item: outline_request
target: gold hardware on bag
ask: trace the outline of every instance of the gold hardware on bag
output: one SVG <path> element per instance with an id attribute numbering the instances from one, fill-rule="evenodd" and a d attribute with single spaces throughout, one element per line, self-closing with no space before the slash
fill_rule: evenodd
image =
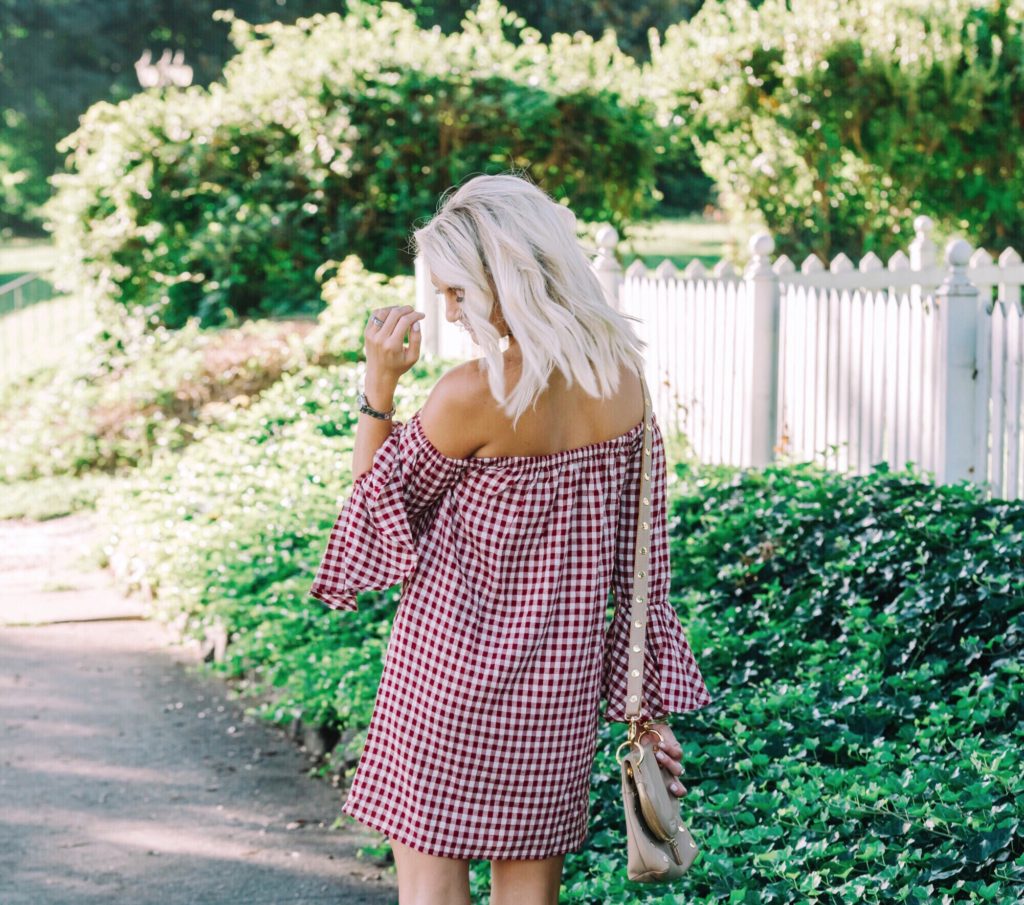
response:
<path id="1" fill-rule="evenodd" d="M 682 859 L 678 847 L 676 840 L 672 839 L 668 843 L 671 849 L 677 864 L 682 864 Z"/>
<path id="2" fill-rule="evenodd" d="M 645 753 L 643 747 L 640 743 L 642 736 L 649 732 L 653 733 L 658 736 L 659 742 L 664 741 L 661 733 L 652 728 L 654 722 L 631 719 L 628 724 L 627 739 L 618 746 L 615 756 L 618 763 L 622 765 L 622 759 L 619 754 L 623 748 L 636 747 L 640 755 L 638 763 L 642 763 Z"/>

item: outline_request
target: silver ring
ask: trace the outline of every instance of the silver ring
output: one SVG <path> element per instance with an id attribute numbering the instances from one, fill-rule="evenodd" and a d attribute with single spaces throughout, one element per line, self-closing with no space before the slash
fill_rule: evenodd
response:
<path id="1" fill-rule="evenodd" d="M 383 326 L 385 322 L 377 317 L 376 315 L 372 315 L 371 322 L 375 323 L 381 326 Z"/>

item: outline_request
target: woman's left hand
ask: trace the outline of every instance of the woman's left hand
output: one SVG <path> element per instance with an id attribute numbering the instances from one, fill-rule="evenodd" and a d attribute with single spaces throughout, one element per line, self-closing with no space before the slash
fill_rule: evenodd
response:
<path id="1" fill-rule="evenodd" d="M 668 785 L 671 792 L 679 796 L 685 795 L 687 791 L 686 787 L 679 781 L 683 769 L 681 763 L 682 749 L 668 725 L 664 723 L 652 723 L 641 736 L 641 740 L 648 735 L 650 741 L 654 743 L 654 752 L 661 767 L 672 775 L 673 779 Z M 653 734 L 652 730 L 656 730 L 661 736 L 661 741 Z"/>
<path id="2" fill-rule="evenodd" d="M 421 349 L 421 334 L 419 324 L 427 316 L 408 305 L 383 308 L 374 310 L 364 332 L 364 353 L 366 361 L 366 380 L 368 386 L 379 383 L 384 385 L 397 384 L 399 378 L 415 364 L 419 358 Z M 405 345 L 406 338 L 410 344 Z"/>

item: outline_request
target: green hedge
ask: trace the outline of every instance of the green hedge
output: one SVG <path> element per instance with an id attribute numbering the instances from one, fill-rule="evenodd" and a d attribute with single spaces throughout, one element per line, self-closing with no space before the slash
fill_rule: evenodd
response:
<path id="1" fill-rule="evenodd" d="M 779 251 L 800 258 L 812 251 L 829 260 L 841 251 L 856 259 L 870 250 L 885 258 L 911 241 L 915 215 L 929 214 L 944 232 L 963 232 L 972 243 L 999 250 L 1024 243 L 1024 116 L 1024 0 L 897 0 L 881 3 L 864 0 L 768 0 L 755 9 L 745 0 L 707 3 L 691 21 L 669 28 L 647 74 L 663 118 L 673 115 L 694 138 L 704 170 L 717 181 L 723 205 L 735 216 L 760 215 L 776 237 Z"/>
<path id="2" fill-rule="evenodd" d="M 316 320 L 248 322 L 231 329 L 202 328 L 194 317 L 180 331 L 147 324 L 142 316 L 125 317 L 111 330 L 97 322 L 77 336 L 56 366 L 43 367 L 0 385 L 0 485 L 62 475 L 119 472 L 146 464 L 155 453 L 180 451 L 206 430 L 228 423 L 236 410 L 245 410 L 282 376 L 312 365 L 358 360 L 362 356 L 363 330 L 371 307 L 413 303 L 414 279 L 403 275 L 389 279 L 366 270 L 355 256 L 340 262 L 326 261 L 314 276 L 326 306 Z"/>
<path id="3" fill-rule="evenodd" d="M 654 206 L 653 106 L 641 96 L 637 64 L 620 52 L 610 32 L 601 41 L 555 34 L 549 44 L 493 0 L 485 0 L 457 34 L 418 28 L 414 14 L 395 3 L 353 3 L 347 15 L 317 15 L 290 25 L 250 26 L 236 19 L 231 34 L 240 51 L 227 65 L 222 84 L 140 94 L 119 104 L 97 103 L 82 117 L 80 128 L 63 142 L 72 172 L 54 178 L 59 190 L 47 208 L 65 267 L 59 276 L 68 289 L 101 294 L 168 326 L 181 326 L 192 315 L 205 327 L 243 317 L 320 311 L 315 270 L 326 259 L 356 254 L 373 270 L 390 274 L 411 272 L 407 238 L 416 221 L 434 214 L 440 193 L 473 174 L 521 169 L 556 197 L 570 202 L 582 221 L 610 221 L 618 226 Z"/>
<path id="4" fill-rule="evenodd" d="M 568 856 L 561 901 L 581 903 L 694 901 L 711 903 L 1014 902 L 1024 886 L 1024 846 L 1020 805 L 1022 686 L 1021 636 L 1024 625 L 1024 504 L 985 500 L 970 486 L 936 487 L 914 474 L 877 469 L 865 477 L 842 477 L 802 465 L 742 471 L 675 464 L 670 484 L 675 603 L 716 700 L 709 708 L 672 720 L 685 749 L 685 816 L 703 852 L 676 892 L 627 884 L 614 749 L 623 727 L 602 725 L 591 796 L 591 835 L 586 851 Z M 168 455 L 100 501 L 113 532 L 112 555 L 156 587 L 158 605 L 168 618 L 182 613 L 192 635 L 223 627 L 230 639 L 222 669 L 240 679 L 270 719 L 333 723 L 350 731 L 344 757 L 358 753 L 380 672 L 397 591 L 363 593 L 358 614 L 336 614 L 305 595 L 325 539 L 348 489 L 359 365 L 344 364 L 285 376 L 254 405 L 177 457 Z M 415 412 L 438 373 L 417 369 L 399 397 L 400 418 Z M 486 864 L 473 864 L 473 895 L 486 894 Z"/>
<path id="5" fill-rule="evenodd" d="M 346 493 L 357 414 L 356 388 L 362 385 L 363 365 L 343 364 L 285 375 L 252 408 L 235 410 L 182 455 L 163 455 L 101 500 L 98 508 L 114 536 L 111 558 L 125 590 L 156 589 L 158 618 L 179 620 L 184 635 L 201 639 L 225 628 L 232 635 L 224 668 L 257 692 L 276 687 L 281 695 L 265 705 L 264 714 L 286 721 L 300 715 L 307 723 L 366 726 L 389 624 L 389 605 L 398 598 L 394 591 L 362 594 L 359 611 L 346 620 L 306 595 L 322 549 Z M 412 393 L 403 390 L 400 417 L 410 414 L 427 398 L 422 387 L 440 377 L 439 367 L 419 364 L 412 373 L 420 378 Z"/>

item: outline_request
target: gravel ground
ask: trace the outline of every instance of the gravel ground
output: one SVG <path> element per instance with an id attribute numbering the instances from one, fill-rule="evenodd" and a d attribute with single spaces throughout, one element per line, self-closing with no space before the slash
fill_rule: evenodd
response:
<path id="1" fill-rule="evenodd" d="M 282 731 L 246 717 L 222 681 L 197 674 L 197 653 L 176 645 L 159 623 L 145 620 L 97 574 L 75 566 L 69 538 L 88 539 L 89 519 L 77 516 L 48 523 L 0 522 L 0 873 L 0 902 L 4 905 L 74 905 L 122 903 L 133 905 L 247 905 L 332 902 L 347 905 L 392 905 L 397 902 L 393 870 L 356 857 L 356 848 L 379 838 L 345 816 L 340 828 L 330 829 L 340 811 L 342 792 L 307 774 L 311 762 Z"/>

